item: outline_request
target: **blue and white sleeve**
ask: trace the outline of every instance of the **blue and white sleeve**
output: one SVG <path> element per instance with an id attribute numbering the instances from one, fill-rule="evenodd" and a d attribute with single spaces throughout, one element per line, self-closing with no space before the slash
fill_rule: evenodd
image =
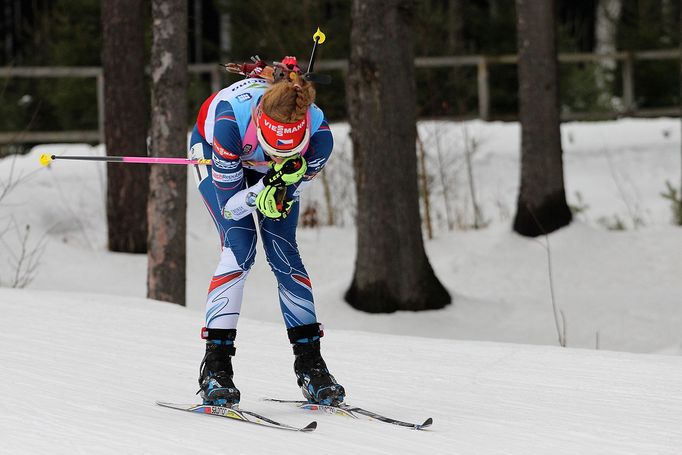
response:
<path id="1" fill-rule="evenodd" d="M 325 118 L 316 132 L 312 135 L 308 149 L 304 157 L 307 162 L 307 170 L 298 186 L 296 193 L 299 194 L 315 177 L 325 166 L 332 152 L 334 143 L 332 134 L 330 128 Z"/>
<path id="2" fill-rule="evenodd" d="M 263 186 L 260 181 L 251 188 L 247 188 L 241 161 L 242 141 L 232 106 L 229 102 L 221 102 L 216 112 L 213 143 L 212 166 L 212 179 L 219 205 L 222 209 L 222 214 L 225 218 L 238 220 L 256 211 L 255 198 L 250 193 L 258 194 Z"/>

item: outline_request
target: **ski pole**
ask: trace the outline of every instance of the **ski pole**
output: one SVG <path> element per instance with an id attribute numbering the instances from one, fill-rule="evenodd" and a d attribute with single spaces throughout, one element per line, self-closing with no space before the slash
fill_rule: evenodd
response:
<path id="1" fill-rule="evenodd" d="M 316 56 L 316 52 L 318 44 L 320 45 L 324 43 L 326 39 L 326 35 L 321 31 L 318 26 L 317 30 L 313 36 L 314 43 L 307 70 L 307 73 L 312 73 Z"/>
<path id="2" fill-rule="evenodd" d="M 122 156 L 61 156 L 42 154 L 40 157 L 40 165 L 47 166 L 54 160 L 80 160 L 89 161 L 114 162 L 144 164 L 163 164 L 186 165 L 211 165 L 211 159 L 191 159 L 183 158 L 161 157 Z"/>

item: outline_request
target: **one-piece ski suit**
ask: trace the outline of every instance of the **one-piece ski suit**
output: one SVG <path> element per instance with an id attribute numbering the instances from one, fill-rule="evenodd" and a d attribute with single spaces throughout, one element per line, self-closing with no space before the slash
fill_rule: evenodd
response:
<path id="1" fill-rule="evenodd" d="M 212 165 L 195 165 L 193 169 L 199 190 L 220 235 L 222 251 L 218 265 L 209 286 L 206 304 L 206 327 L 214 329 L 236 329 L 241 308 L 244 282 L 255 259 L 257 236 L 253 213 L 257 212 L 257 220 L 268 262 L 277 279 L 280 307 L 287 329 L 317 322 L 310 279 L 301 260 L 296 240 L 296 232 L 300 203 L 296 201 L 286 219 L 276 220 L 265 217 L 256 209 L 255 198 L 264 187 L 262 178 L 268 170 L 267 164 L 270 160 L 258 143 L 255 132 L 254 111 L 270 82 L 259 78 L 248 78 L 233 84 L 214 94 L 203 103 L 191 136 L 189 155 L 191 159 L 212 159 Z M 309 167 L 300 183 L 287 186 L 287 196 L 297 200 L 301 191 L 324 167 L 332 151 L 333 139 L 329 126 L 321 109 L 313 104 L 308 111 L 309 145 L 302 153 Z"/>

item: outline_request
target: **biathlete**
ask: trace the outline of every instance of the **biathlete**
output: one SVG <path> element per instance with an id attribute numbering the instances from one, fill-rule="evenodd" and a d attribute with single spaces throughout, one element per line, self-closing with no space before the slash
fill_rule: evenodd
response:
<path id="1" fill-rule="evenodd" d="M 304 79 L 295 57 L 288 57 L 270 66 L 259 60 L 253 64 L 227 65 L 228 70 L 245 74 L 246 78 L 210 96 L 201 107 L 192 133 L 189 154 L 189 159 L 212 159 L 212 165 L 195 165 L 194 171 L 199 191 L 220 234 L 222 253 L 208 290 L 205 325 L 201 335 L 206 341 L 206 352 L 200 367 L 200 393 L 205 404 L 232 406 L 240 402 L 240 393 L 233 381 L 232 357 L 236 351 L 234 345 L 245 280 L 254 262 L 257 239 L 255 213 L 267 260 L 277 280 L 280 306 L 295 357 L 294 369 L 298 384 L 307 400 L 318 404 L 333 405 L 343 402 L 346 392 L 330 373 L 320 353 L 321 324 L 317 321 L 310 279 L 301 260 L 296 241 L 296 231 L 299 212 L 298 195 L 324 167 L 332 152 L 333 138 L 322 110 L 314 104 L 315 90 L 311 82 Z"/>

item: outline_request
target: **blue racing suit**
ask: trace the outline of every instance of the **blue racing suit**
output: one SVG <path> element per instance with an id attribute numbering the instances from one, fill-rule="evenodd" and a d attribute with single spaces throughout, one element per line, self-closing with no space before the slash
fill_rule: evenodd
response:
<path id="1" fill-rule="evenodd" d="M 332 151 L 333 141 L 331 131 L 322 111 L 314 103 L 309 109 L 310 144 L 303 154 L 309 166 L 301 182 L 287 187 L 287 196 L 296 200 L 288 216 L 282 220 L 274 220 L 263 216 L 255 207 L 255 197 L 264 187 L 261 179 L 268 170 L 267 163 L 270 159 L 252 138 L 253 124 L 252 115 L 261 97 L 270 84 L 265 79 L 249 78 L 233 84 L 208 98 L 202 106 L 191 136 L 189 155 L 191 159 L 203 158 L 212 160 L 211 166 L 195 165 L 193 169 L 199 190 L 219 233 L 222 246 L 221 257 L 209 287 L 206 305 L 206 328 L 235 329 L 241 308 L 244 282 L 255 259 L 257 235 L 253 214 L 255 212 L 267 260 L 277 279 L 280 306 L 287 329 L 317 322 L 310 279 L 301 260 L 296 241 L 296 233 L 299 211 L 298 194 L 325 165 Z"/>

